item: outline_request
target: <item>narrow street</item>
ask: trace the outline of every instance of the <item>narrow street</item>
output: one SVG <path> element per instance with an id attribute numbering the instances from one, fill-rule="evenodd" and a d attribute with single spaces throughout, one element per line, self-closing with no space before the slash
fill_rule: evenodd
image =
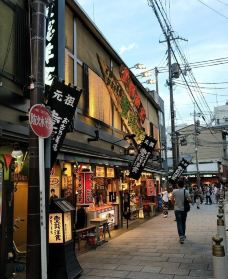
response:
<path id="1" fill-rule="evenodd" d="M 212 263 L 212 237 L 216 232 L 216 225 L 217 205 L 201 205 L 201 209 L 197 210 L 196 205 L 192 207 L 187 219 L 187 227 L 186 234 L 187 238 L 184 244 L 179 244 L 177 233 L 176 224 L 173 211 L 169 211 L 169 215 L 167 219 L 163 218 L 162 214 L 155 217 L 142 224 L 138 227 L 123 234 L 109 241 L 96 249 L 83 254 L 78 257 L 80 263 L 84 271 L 80 278 L 85 279 L 113 278 L 162 279 L 174 279 L 213 278 Z"/>

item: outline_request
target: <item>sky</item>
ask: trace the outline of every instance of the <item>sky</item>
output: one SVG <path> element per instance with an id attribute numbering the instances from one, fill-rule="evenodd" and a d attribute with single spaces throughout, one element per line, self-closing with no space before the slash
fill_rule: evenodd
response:
<path id="1" fill-rule="evenodd" d="M 164 38 L 161 28 L 155 15 L 147 0 L 116 0 L 112 1 L 102 0 L 79 0 L 78 2 L 90 18 L 96 25 L 106 39 L 123 60 L 129 68 L 133 66 L 137 63 L 143 63 L 147 69 L 152 69 L 167 66 L 167 43 L 160 43 Z M 188 41 L 179 40 L 177 41 L 189 63 L 221 58 L 228 57 L 228 0 L 156 0 L 162 4 L 171 24 L 175 37 L 180 36 Z M 193 92 L 193 94 L 201 110 L 206 118 L 208 124 L 210 123 L 209 114 L 209 108 L 212 113 L 215 106 L 224 105 L 228 97 L 228 63 L 216 66 L 195 68 L 191 71 L 201 87 L 201 91 L 204 98 Z M 176 113 L 175 125 L 180 125 L 185 123 L 189 124 L 193 123 L 193 118 L 194 106 L 189 91 L 182 86 L 174 85 L 174 105 Z M 165 85 L 168 78 L 168 72 L 158 74 L 159 93 L 165 103 L 165 110 L 166 126 L 170 126 L 170 117 L 169 88 Z M 145 87 L 155 91 L 155 84 L 148 85 L 144 82 L 148 79 L 155 79 L 154 74 L 150 77 L 146 78 L 139 78 Z M 140 74 L 139 70 L 132 69 L 135 75 Z M 218 84 L 202 84 L 204 83 L 220 83 Z M 202 125 L 206 123 L 200 118 Z M 196 112 L 200 111 L 196 105 Z M 179 79 L 174 81 L 181 82 Z"/>

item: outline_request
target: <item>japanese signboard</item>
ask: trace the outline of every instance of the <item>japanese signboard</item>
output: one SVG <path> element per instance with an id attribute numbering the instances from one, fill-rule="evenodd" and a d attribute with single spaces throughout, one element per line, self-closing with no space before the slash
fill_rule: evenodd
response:
<path id="1" fill-rule="evenodd" d="M 65 138 L 66 133 L 74 116 L 75 112 L 81 93 L 82 92 L 63 83 L 55 79 L 52 85 L 48 91 L 48 106 L 50 106 L 52 114 L 53 126 L 53 130 L 51 148 L 51 165 L 52 167 L 57 157 L 59 151 Z"/>
<path id="2" fill-rule="evenodd" d="M 153 151 L 157 141 L 153 137 L 147 136 L 145 136 L 145 137 L 141 144 L 140 145 L 137 156 L 136 157 L 131 167 L 129 177 L 130 177 L 137 180 L 139 179 L 144 168 L 147 162 Z"/>
<path id="3" fill-rule="evenodd" d="M 78 204 L 82 204 L 87 203 L 85 204 L 91 203 L 93 202 L 92 187 L 92 173 L 88 172 L 83 172 L 78 176 L 80 177 L 77 189 L 78 194 L 77 199 Z"/>
<path id="4" fill-rule="evenodd" d="M 53 79 L 54 75 L 59 75 L 57 74 L 58 70 L 57 68 L 58 64 L 57 62 L 58 60 L 58 1 L 52 1 L 51 6 L 50 4 L 46 11 L 47 17 L 48 19 L 49 17 L 47 28 L 46 40 L 45 59 L 45 84 L 50 85 L 52 84 Z"/>
<path id="5" fill-rule="evenodd" d="M 63 243 L 63 226 L 62 213 L 53 213 L 49 214 L 49 243 Z"/>
<path id="6" fill-rule="evenodd" d="M 103 78 L 112 100 L 123 121 L 124 126 L 126 127 L 127 131 L 136 135 L 136 142 L 140 142 L 145 135 L 145 131 L 142 125 L 145 120 L 144 112 L 146 111 L 142 107 L 141 119 L 137 111 L 137 107 L 138 103 L 141 110 L 141 103 L 140 99 L 134 103 L 129 95 L 126 91 L 125 87 L 122 85 L 120 80 L 116 77 L 112 71 L 104 61 L 97 55 Z"/>
<path id="7" fill-rule="evenodd" d="M 40 104 L 36 104 L 32 106 L 29 112 L 29 120 L 30 126 L 34 133 L 38 136 L 43 138 L 47 138 L 51 135 L 53 128 L 52 118 L 50 112 L 46 109 L 44 105 Z"/>
<path id="8" fill-rule="evenodd" d="M 169 180 L 170 183 L 175 183 L 181 175 L 183 172 L 187 167 L 190 163 L 190 162 L 183 158 L 182 158 L 178 165 L 177 169 L 174 172 Z"/>

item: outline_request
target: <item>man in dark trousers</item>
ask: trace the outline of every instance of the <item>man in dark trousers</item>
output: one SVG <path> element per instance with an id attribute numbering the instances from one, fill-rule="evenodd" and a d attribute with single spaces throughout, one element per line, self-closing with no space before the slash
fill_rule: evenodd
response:
<path id="1" fill-rule="evenodd" d="M 185 230 L 186 232 L 186 224 L 187 212 L 184 211 L 184 196 L 190 203 L 191 201 L 190 195 L 188 190 L 185 190 L 184 186 L 184 182 L 183 180 L 179 180 L 178 183 L 178 189 L 174 189 L 173 192 L 173 198 L 175 202 L 174 207 L 175 214 L 177 226 L 178 236 L 179 234 L 179 240 L 181 244 L 183 244 L 185 239 L 186 239 Z"/>

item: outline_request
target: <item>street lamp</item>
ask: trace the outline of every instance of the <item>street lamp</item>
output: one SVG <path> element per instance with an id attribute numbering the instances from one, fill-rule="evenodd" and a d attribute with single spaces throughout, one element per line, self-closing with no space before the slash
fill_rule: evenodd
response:
<path id="1" fill-rule="evenodd" d="M 144 83 L 151 84 L 155 84 L 157 82 L 155 80 L 149 79 L 144 82 L 141 83 L 143 84 Z"/>
<path id="2" fill-rule="evenodd" d="M 139 69 L 146 69 L 146 66 L 140 63 L 135 64 L 134 66 L 129 68 L 130 69 L 134 69 L 132 68 Z"/>
<path id="3" fill-rule="evenodd" d="M 150 71 L 143 72 L 138 75 L 135 76 L 137 77 L 148 77 L 152 75 L 151 69 Z"/>

